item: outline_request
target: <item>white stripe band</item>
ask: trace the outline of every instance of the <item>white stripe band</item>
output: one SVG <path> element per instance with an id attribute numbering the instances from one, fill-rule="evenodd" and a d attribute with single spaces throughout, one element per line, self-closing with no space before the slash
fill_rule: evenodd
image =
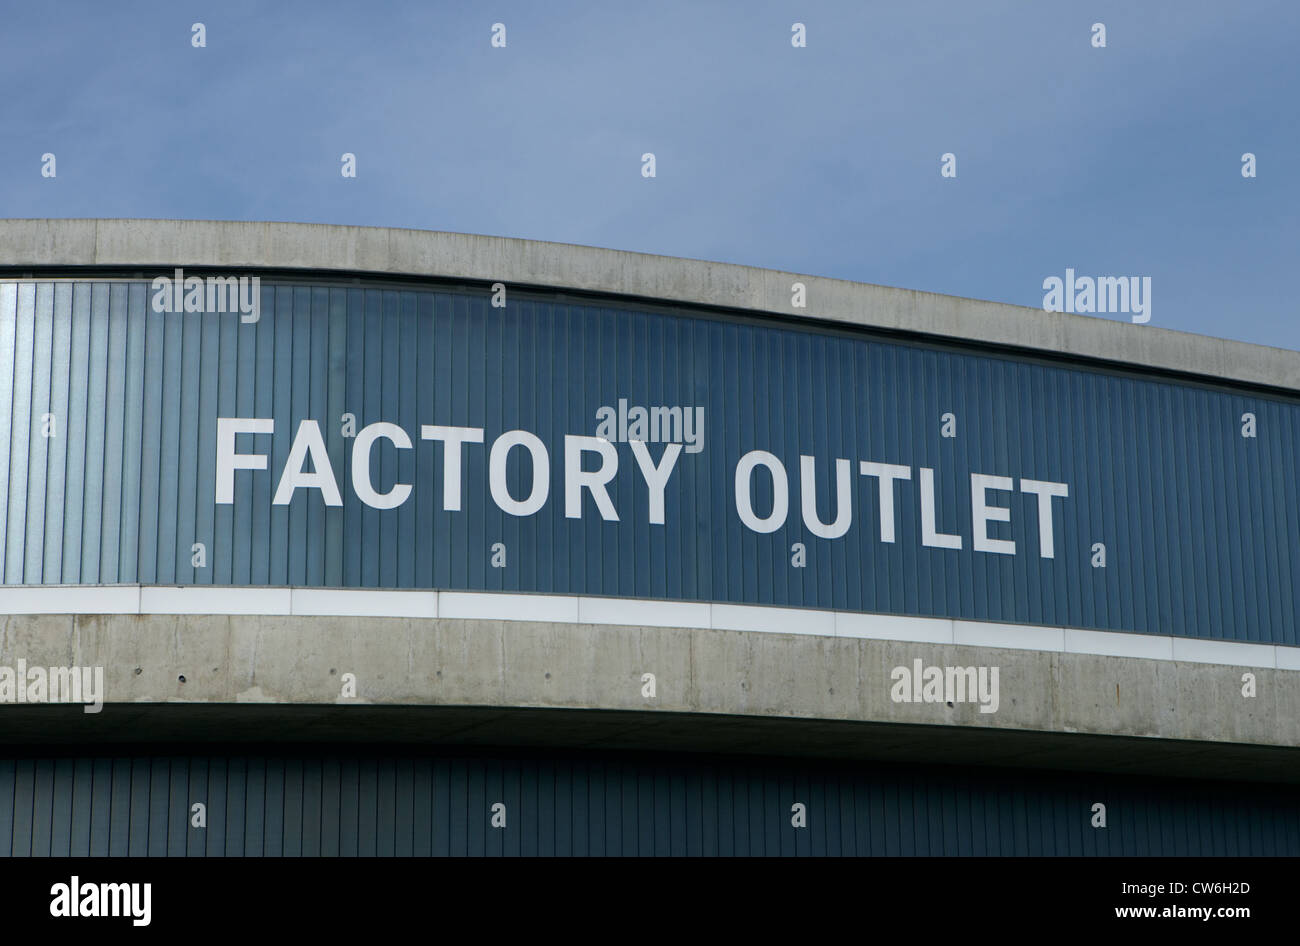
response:
<path id="1" fill-rule="evenodd" d="M 251 587 L 110 585 L 104 586 L 0 586 L 0 615 L 137 614 L 400 617 L 465 619 L 729 630 L 973 646 L 1202 663 L 1300 671 L 1300 647 L 1251 642 L 1211 640 L 1133 632 L 1119 632 L 922 617 L 749 605 L 515 593 Z"/>

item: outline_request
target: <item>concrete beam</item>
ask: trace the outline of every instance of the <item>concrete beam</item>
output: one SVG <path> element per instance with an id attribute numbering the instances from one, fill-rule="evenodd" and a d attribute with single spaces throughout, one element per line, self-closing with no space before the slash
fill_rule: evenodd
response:
<path id="1" fill-rule="evenodd" d="M 223 720 L 233 704 L 253 706 L 260 726 L 329 708 L 330 732 L 358 707 L 427 711 L 431 707 L 614 712 L 655 720 L 657 749 L 691 742 L 696 719 L 784 720 L 802 724 L 810 735 L 828 724 L 847 740 L 930 729 L 1058 737 L 1037 748 L 1074 757 L 1074 736 L 1120 737 L 1145 745 L 1168 743 L 1160 752 L 1239 761 L 1245 749 L 1280 749 L 1293 766 L 1300 754 L 1300 672 L 1254 668 L 1257 697 L 1242 697 L 1242 668 L 1213 664 L 953 645 L 737 631 L 485 620 L 345 617 L 78 614 L 0 618 L 0 666 L 103 666 L 107 704 L 100 714 L 86 714 L 78 707 L 0 707 L 0 743 L 42 740 L 93 741 L 117 720 L 158 706 L 190 706 L 197 719 Z M 996 712 L 982 713 L 978 703 L 902 703 L 891 699 L 891 670 L 920 659 L 925 666 L 999 667 L 999 704 Z M 340 697 L 344 673 L 356 676 L 357 698 Z M 642 674 L 655 673 L 657 696 L 642 696 Z M 515 733 L 525 745 L 536 734 Z"/>
<path id="2" fill-rule="evenodd" d="M 1300 389 L 1300 353 L 1112 320 L 758 268 L 546 242 L 429 231 L 282 223 L 153 220 L 0 220 L 0 266 L 12 270 L 69 267 L 203 267 L 346 272 L 448 278 L 575 290 L 775 314 L 795 320 L 819 320 L 1181 373 L 1288 390 Z M 791 307 L 791 284 L 797 280 L 807 287 L 808 308 Z"/>

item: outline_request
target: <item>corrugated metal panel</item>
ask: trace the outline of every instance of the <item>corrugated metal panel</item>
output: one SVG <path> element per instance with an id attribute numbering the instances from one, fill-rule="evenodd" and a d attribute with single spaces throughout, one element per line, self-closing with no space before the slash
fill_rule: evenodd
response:
<path id="1" fill-rule="evenodd" d="M 155 313 L 146 282 L 0 282 L 0 572 L 5 583 L 204 583 L 507 590 L 747 602 L 1297 644 L 1300 406 L 1295 400 L 807 328 L 513 291 L 507 309 L 492 308 L 486 292 L 266 281 L 260 323 L 242 326 L 236 315 Z M 666 524 L 648 524 L 647 492 L 627 444 L 618 444 L 620 471 L 610 488 L 621 522 L 603 522 L 588 495 L 581 521 L 564 516 L 563 436 L 595 433 L 597 408 L 630 404 L 705 407 L 705 451 L 682 456 L 668 490 Z M 970 473 L 1068 482 L 1070 499 L 1056 502 L 1056 558 L 1039 558 L 1036 499 L 1027 493 L 991 494 L 991 503 L 1010 505 L 1012 521 L 991 531 L 1018 544 L 1015 556 L 972 551 Z M 517 427 L 536 433 L 551 452 L 550 498 L 540 512 L 524 519 L 504 514 L 488 496 L 488 447 L 499 434 Z M 769 450 L 786 463 L 792 493 L 785 527 L 763 536 L 744 527 L 735 512 L 732 477 L 741 454 Z M 376 447 L 375 482 L 415 485 L 404 507 L 384 511 L 364 506 L 352 492 L 350 445 L 339 429 L 345 411 L 364 423 L 396 422 L 412 437 L 414 448 Z M 270 502 L 299 422 L 319 419 L 345 506 L 327 509 L 316 491 L 300 492 L 288 507 Z M 270 471 L 237 473 L 234 505 L 215 505 L 215 430 L 218 416 L 275 418 L 274 436 L 240 441 L 270 455 Z M 819 511 L 828 519 L 835 507 L 830 473 L 836 457 L 853 462 L 853 525 L 843 539 L 815 539 L 800 522 L 799 458 L 817 457 Z M 484 427 L 487 444 L 465 449 L 462 512 L 442 510 L 442 447 L 418 439 L 421 424 Z M 898 541 L 881 543 L 875 481 L 856 474 L 859 459 L 908 465 L 914 476 L 896 487 Z M 939 531 L 963 534 L 961 551 L 923 546 L 918 504 L 920 467 L 935 469 Z M 525 461 L 516 456 L 507 475 L 513 496 L 526 494 Z M 491 568 L 489 545 L 506 544 L 508 568 Z M 808 568 L 790 567 L 793 542 L 807 544 Z M 1109 567 L 1090 567 L 1092 543 L 1105 542 Z M 958 437 L 940 437 L 940 415 L 955 412 Z M 1258 417 L 1258 439 L 1240 436 L 1241 415 Z M 767 511 L 772 489 L 760 474 L 755 507 Z M 189 565 L 195 541 L 207 545 L 207 568 Z M 46 413 L 57 419 L 58 437 L 40 436 Z"/>
<path id="2" fill-rule="evenodd" d="M 1300 855 L 1300 806 L 1287 788 L 1223 783 L 1183 783 L 1063 774 L 994 773 L 883 767 L 788 766 L 590 758 L 257 756 L 0 759 L 0 855 L 292 856 L 495 855 L 1115 855 L 1119 856 Z M 191 804 L 207 805 L 207 828 L 191 827 Z M 1092 828 L 1092 805 L 1106 804 L 1107 827 Z M 791 826 L 793 804 L 806 805 L 806 828 Z M 492 805 L 505 804 L 506 827 L 492 827 Z"/>

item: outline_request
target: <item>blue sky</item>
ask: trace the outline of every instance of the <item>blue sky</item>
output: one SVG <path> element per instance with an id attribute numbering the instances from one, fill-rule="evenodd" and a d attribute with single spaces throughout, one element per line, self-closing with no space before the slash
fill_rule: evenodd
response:
<path id="1" fill-rule="evenodd" d="M 0 33 L 0 217 L 151 217 L 305 221 L 485 233 L 716 260 L 1039 306 L 1043 280 L 1072 266 L 1079 274 L 1151 276 L 1153 325 L 1300 350 L 1300 309 L 1293 286 L 1300 268 L 1300 190 L 1293 167 L 1300 155 L 1300 4 L 1292 0 L 1093 2 L 1024 0 L 707 2 L 267 2 L 8 4 Z M 957 155 L 957 179 L 939 177 L 942 153 Z M 1241 177 L 1241 153 L 1257 154 L 1258 178 Z M 357 154 L 357 179 L 339 175 L 344 151 Z M 807 24 L 808 48 L 791 48 L 793 22 Z M 488 44 L 493 22 L 507 24 L 507 48 Z M 657 178 L 640 176 L 641 153 L 656 153 Z M 193 22 L 207 25 L 207 49 L 189 45 Z M 1093 22 L 1106 23 L 1108 48 L 1091 48 Z M 57 179 L 39 176 L 44 152 L 57 155 Z"/>

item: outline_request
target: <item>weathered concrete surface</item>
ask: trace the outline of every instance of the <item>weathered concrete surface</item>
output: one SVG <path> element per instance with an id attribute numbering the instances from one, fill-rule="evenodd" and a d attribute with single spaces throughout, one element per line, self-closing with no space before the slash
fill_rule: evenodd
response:
<path id="1" fill-rule="evenodd" d="M 924 334 L 1095 359 L 1294 390 L 1300 387 L 1300 353 L 1099 318 L 756 268 L 546 242 L 428 231 L 284 223 L 110 219 L 0 220 L 0 268 L 102 266 L 263 268 L 429 276 L 578 290 L 739 309 Z M 791 306 L 791 285 L 798 280 L 807 287 L 807 308 Z"/>
<path id="2" fill-rule="evenodd" d="M 0 666 L 103 666 L 108 720 L 128 708 L 122 704 L 263 705 L 262 721 L 274 721 L 283 709 L 368 706 L 385 708 L 470 707 L 608 711 L 666 716 L 796 720 L 915 727 L 956 727 L 960 730 L 1119 737 L 1196 744 L 1201 748 L 1276 747 L 1300 758 L 1300 671 L 1255 669 L 1257 697 L 1242 697 L 1242 668 L 1208 664 L 994 648 L 735 631 L 449 619 L 271 616 L 142 615 L 16 615 L 0 618 Z M 926 666 L 998 666 L 1000 705 L 995 713 L 981 713 L 978 703 L 902 703 L 891 700 L 891 670 L 920 658 Z M 34 734 L 16 723 L 58 719 L 58 738 L 67 739 L 107 723 L 74 707 L 49 707 L 56 715 L 15 715 L 23 707 L 0 703 L 0 742 L 24 740 Z M 657 693 L 652 700 L 642 695 L 642 674 L 655 673 Z M 345 672 L 356 675 L 356 699 L 340 696 Z"/>

